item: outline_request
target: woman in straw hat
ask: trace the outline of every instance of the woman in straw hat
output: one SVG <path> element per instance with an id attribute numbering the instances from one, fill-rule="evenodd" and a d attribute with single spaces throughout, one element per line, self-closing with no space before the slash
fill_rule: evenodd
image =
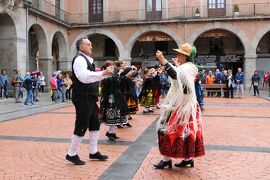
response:
<path id="1" fill-rule="evenodd" d="M 168 74 L 172 79 L 171 83 L 171 87 L 168 93 L 163 106 L 164 110 L 159 119 L 157 127 L 159 148 L 160 152 L 163 156 L 162 160 L 158 163 L 153 165 L 158 169 L 162 169 L 167 166 L 170 168 L 172 167 L 172 162 L 171 158 L 181 158 L 184 160 L 174 166 L 179 167 L 184 167 L 189 165 L 194 168 L 194 161 L 192 158 L 205 155 L 203 139 L 202 124 L 200 107 L 196 99 L 194 80 L 198 73 L 198 69 L 192 62 L 192 57 L 196 54 L 196 49 L 186 43 L 180 46 L 179 49 L 174 49 L 177 53 L 177 58 L 172 60 L 176 67 L 175 67 L 166 60 L 161 52 L 157 50 L 156 56 L 160 63 L 165 66 Z"/>

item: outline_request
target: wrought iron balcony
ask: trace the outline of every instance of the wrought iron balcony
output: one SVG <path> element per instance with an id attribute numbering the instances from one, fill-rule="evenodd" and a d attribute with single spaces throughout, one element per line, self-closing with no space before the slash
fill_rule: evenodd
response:
<path id="1" fill-rule="evenodd" d="M 45 0 L 32 0 L 32 4 L 33 5 L 29 6 L 35 10 L 39 11 L 43 13 L 45 13 L 45 15 L 48 15 L 56 19 L 67 23 L 69 22 L 69 18 L 70 14 L 62 9 L 49 2 Z"/>
<path id="2" fill-rule="evenodd" d="M 86 25 L 101 24 L 99 25 L 118 23 L 136 23 L 157 21 L 160 22 L 164 21 L 195 20 L 227 19 L 236 18 L 242 19 L 245 18 L 252 18 L 256 17 L 261 18 L 270 18 L 270 2 L 264 3 L 260 3 L 238 4 L 238 8 L 235 7 L 235 4 L 226 5 L 225 7 L 213 8 L 206 7 L 202 6 L 194 6 L 183 8 L 185 7 L 164 8 L 159 11 L 148 11 L 144 9 L 109 11 L 108 12 L 104 11 L 103 14 L 99 14 L 99 18 L 95 17 L 90 17 L 88 13 L 86 14 L 81 13 L 79 14 L 72 14 L 58 8 L 53 4 L 45 0 L 32 0 L 32 8 L 42 12 L 66 23 L 70 25 Z M 239 13 L 235 13 L 234 10 L 239 9 Z"/>

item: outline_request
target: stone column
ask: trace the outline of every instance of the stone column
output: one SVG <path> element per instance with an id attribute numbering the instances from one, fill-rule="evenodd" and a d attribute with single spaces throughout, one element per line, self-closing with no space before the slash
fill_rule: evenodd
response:
<path id="1" fill-rule="evenodd" d="M 51 76 L 53 72 L 52 71 L 52 57 L 51 59 L 47 58 L 39 58 L 39 68 L 41 72 L 42 72 L 45 77 L 46 87 L 46 89 L 49 88 L 50 84 L 49 83 Z"/>
<path id="2" fill-rule="evenodd" d="M 248 54 L 246 55 L 245 56 L 244 66 L 245 80 L 245 86 L 247 91 L 250 86 L 251 82 L 251 78 L 254 73 L 255 69 L 256 71 L 256 67 L 257 55 L 255 54 Z"/>
<path id="3" fill-rule="evenodd" d="M 59 62 L 58 60 L 59 64 L 60 70 L 65 71 L 71 71 L 71 61 L 68 61 L 67 58 L 63 58 L 63 60 L 59 59 Z"/>

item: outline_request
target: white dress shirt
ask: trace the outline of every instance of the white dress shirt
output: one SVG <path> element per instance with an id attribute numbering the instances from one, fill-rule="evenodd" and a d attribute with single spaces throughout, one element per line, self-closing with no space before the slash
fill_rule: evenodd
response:
<path id="1" fill-rule="evenodd" d="M 100 81 L 106 77 L 102 75 L 102 71 L 98 72 L 91 71 L 87 69 L 87 64 L 84 57 L 80 56 L 79 56 L 74 60 L 73 69 L 75 74 L 79 81 L 86 84 L 90 83 L 94 83 L 95 82 Z M 81 52 L 78 52 L 84 55 L 91 64 L 93 63 L 93 58 L 90 57 Z"/>

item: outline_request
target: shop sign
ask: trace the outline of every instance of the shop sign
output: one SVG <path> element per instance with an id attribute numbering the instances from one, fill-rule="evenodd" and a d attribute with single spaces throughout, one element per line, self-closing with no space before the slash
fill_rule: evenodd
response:
<path id="1" fill-rule="evenodd" d="M 199 56 L 196 58 L 195 59 L 196 62 L 200 64 L 213 63 L 217 62 L 217 56 L 213 55 L 208 55 L 210 56 Z M 227 62 L 241 62 L 242 60 L 242 56 L 232 55 L 227 55 L 225 56 L 220 56 L 220 62 L 224 63 Z"/>

